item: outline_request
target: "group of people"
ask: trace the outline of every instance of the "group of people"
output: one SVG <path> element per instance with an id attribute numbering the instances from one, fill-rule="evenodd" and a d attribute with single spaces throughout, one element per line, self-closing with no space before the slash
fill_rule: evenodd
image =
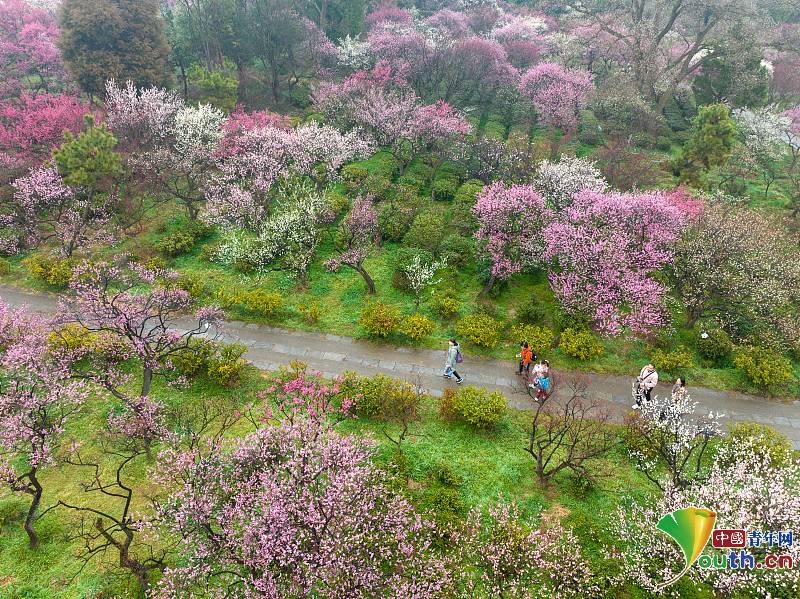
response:
<path id="1" fill-rule="evenodd" d="M 520 353 L 516 355 L 519 360 L 519 367 L 516 374 L 521 375 L 525 372 L 528 387 L 536 391 L 534 398 L 537 401 L 548 395 L 551 387 L 550 363 L 544 359 L 540 359 L 527 341 L 523 341 L 520 345 Z M 453 338 L 448 340 L 448 345 L 443 376 L 447 378 L 455 378 L 456 384 L 461 384 L 464 380 L 455 367 L 464 360 L 457 339 Z"/>
<path id="2" fill-rule="evenodd" d="M 539 357 L 527 341 L 522 341 L 520 345 L 520 350 L 516 357 L 519 361 L 517 375 L 525 375 L 527 386 L 534 391 L 533 400 L 538 401 L 548 396 L 551 389 L 551 383 L 550 365 L 548 361 Z M 632 408 L 637 409 L 645 402 L 651 401 L 653 389 L 657 386 L 659 379 L 658 372 L 653 364 L 647 364 L 641 370 L 634 383 L 635 402 Z M 464 362 L 459 343 L 454 338 L 448 340 L 448 346 L 443 376 L 447 378 L 455 378 L 457 384 L 461 384 L 464 379 L 456 370 L 457 364 Z M 680 398 L 686 393 L 686 381 L 684 376 L 676 379 L 672 389 L 672 396 L 673 400 Z"/>

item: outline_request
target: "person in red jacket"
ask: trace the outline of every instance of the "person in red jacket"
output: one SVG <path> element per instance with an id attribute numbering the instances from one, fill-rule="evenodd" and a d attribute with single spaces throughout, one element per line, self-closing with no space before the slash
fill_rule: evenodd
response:
<path id="1" fill-rule="evenodd" d="M 519 375 L 523 374 L 523 369 L 527 375 L 528 371 L 529 372 L 531 364 L 533 360 L 533 352 L 529 346 L 529 342 L 525 341 L 520 344 L 519 363 L 519 369 L 517 373 Z"/>

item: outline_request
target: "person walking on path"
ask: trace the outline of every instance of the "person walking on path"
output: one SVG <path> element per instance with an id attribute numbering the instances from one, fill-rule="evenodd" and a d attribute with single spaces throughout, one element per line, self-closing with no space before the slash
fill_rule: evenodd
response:
<path id="1" fill-rule="evenodd" d="M 640 372 L 637 382 L 636 407 L 640 406 L 643 398 L 649 402 L 651 398 L 652 391 L 656 386 L 658 382 L 658 374 L 655 368 L 652 364 L 647 364 Z"/>
<path id="2" fill-rule="evenodd" d="M 520 346 L 519 361 L 519 369 L 517 373 L 518 375 L 522 375 L 523 371 L 527 374 L 529 373 L 531 364 L 534 359 L 534 354 L 527 341 L 523 341 Z"/>
<path id="3" fill-rule="evenodd" d="M 463 379 L 455 369 L 457 364 L 464 360 L 461 357 L 460 347 L 456 339 L 450 339 L 448 342 L 449 345 L 447 350 L 445 368 L 443 375 L 444 377 L 449 378 L 455 377 L 457 384 L 462 384 Z"/>

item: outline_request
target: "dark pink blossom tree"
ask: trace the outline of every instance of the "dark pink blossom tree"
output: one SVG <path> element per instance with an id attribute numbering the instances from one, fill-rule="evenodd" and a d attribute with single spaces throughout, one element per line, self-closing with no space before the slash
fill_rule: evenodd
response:
<path id="1" fill-rule="evenodd" d="M 89 113 L 89 107 L 76 97 L 65 95 L 54 95 L 43 93 L 36 95 L 25 93 L 17 100 L 7 100 L 0 103 L 0 154 L 5 154 L 12 164 L 20 166 L 37 166 L 50 157 L 53 150 L 63 143 L 65 130 L 77 135 L 83 128 L 85 116 Z"/>
<path id="2" fill-rule="evenodd" d="M 489 262 L 490 268 L 488 281 L 481 292 L 482 297 L 488 295 L 497 280 L 503 281 L 527 267 L 540 263 L 542 258 L 541 250 L 537 248 L 537 241 L 541 234 L 542 225 L 546 220 L 549 213 L 543 198 L 532 186 L 520 185 L 505 186 L 501 181 L 485 187 L 478 195 L 473 211 L 479 221 L 479 230 L 474 234 L 480 245 L 480 253 Z"/>
<path id="3" fill-rule="evenodd" d="M 592 75 L 587 71 L 568 68 L 552 63 L 540 63 L 528 70 L 523 76 L 519 85 L 520 92 L 532 100 L 542 121 L 552 126 L 571 132 L 576 128 L 579 110 L 585 106 L 592 86 Z"/>
<path id="4" fill-rule="evenodd" d="M 683 230 L 698 214 L 702 205 L 680 190 L 671 193 L 653 192 L 609 193 L 586 190 L 573 196 L 573 204 L 558 213 L 558 217 L 544 228 L 545 258 L 550 264 L 549 279 L 554 292 L 566 311 L 586 315 L 597 330 L 614 335 L 626 330 L 636 333 L 647 333 L 668 323 L 664 303 L 668 289 L 654 273 L 673 262 L 675 245 Z"/>
<path id="5" fill-rule="evenodd" d="M 370 196 L 357 196 L 353 203 L 352 209 L 342 222 L 337 243 L 339 254 L 325 263 L 326 268 L 334 272 L 338 271 L 343 265 L 353 269 L 362 276 L 370 294 L 376 294 L 374 281 L 364 267 L 364 262 L 370 251 L 374 246 L 378 230 L 377 213 L 374 207 Z"/>
<path id="6" fill-rule="evenodd" d="M 0 482 L 9 487 L 11 491 L 30 495 L 31 501 L 23 524 L 32 550 L 38 547 L 39 539 L 34 527 L 43 493 L 43 488 L 39 478 L 40 471 L 56 462 L 56 454 L 66 423 L 80 408 L 89 393 L 84 381 L 71 380 L 66 366 L 48 352 L 47 342 L 48 328 L 44 320 L 23 310 L 12 311 L 0 299 Z"/>

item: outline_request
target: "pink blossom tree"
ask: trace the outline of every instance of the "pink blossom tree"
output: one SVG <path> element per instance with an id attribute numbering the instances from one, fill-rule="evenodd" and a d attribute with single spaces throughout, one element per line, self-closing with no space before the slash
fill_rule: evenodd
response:
<path id="1" fill-rule="evenodd" d="M 346 266 L 356 271 L 362 276 L 370 294 L 376 294 L 374 281 L 364 267 L 364 262 L 370 251 L 374 246 L 378 230 L 378 217 L 370 196 L 359 196 L 355 199 L 351 210 L 341 223 L 339 235 L 337 242 L 339 254 L 325 262 L 326 268 L 334 272 L 338 271 L 342 266 Z"/>
<path id="2" fill-rule="evenodd" d="M 451 577 L 431 548 L 431 525 L 422 520 L 404 498 L 391 491 L 385 474 L 371 463 L 375 444 L 360 437 L 340 435 L 316 417 L 302 417 L 260 430 L 226 448 L 220 442 L 194 451 L 167 451 L 161 456 L 157 479 L 170 494 L 159 506 L 159 519 L 165 528 L 180 539 L 178 546 L 184 566 L 167 569 L 155 596 L 172 598 L 195 588 L 208 589 L 238 587 L 244 596 L 277 597 L 300 595 L 343 596 L 357 595 L 435 597 L 445 593 Z"/>
<path id="3" fill-rule="evenodd" d="M 587 190 L 574 195 L 573 204 L 544 228 L 545 259 L 550 263 L 549 279 L 552 288 L 565 310 L 586 315 L 597 329 L 605 333 L 615 335 L 627 329 L 635 333 L 646 333 L 666 323 L 664 302 L 668 288 L 654 276 L 655 272 L 672 263 L 674 256 L 674 246 L 684 228 L 691 220 L 693 212 L 687 211 L 682 192 L 668 194 L 656 192 L 608 193 Z"/>
<path id="4" fill-rule="evenodd" d="M 579 548 L 579 544 L 572 533 L 558 524 L 536 529 L 524 523 L 516 504 L 495 503 L 489 506 L 485 514 L 477 509 L 471 511 L 463 528 L 455 532 L 453 543 L 456 548 L 458 569 L 456 582 L 465 596 L 518 597 L 540 596 L 568 597 L 601 597 L 601 590 Z"/>
<path id="5" fill-rule="evenodd" d="M 56 44 L 59 34 L 57 23 L 54 14 L 46 9 L 37 7 L 23 0 L 6 0 L 0 7 L 0 79 L 0 99 L 19 96 L 26 90 L 36 92 L 42 91 L 56 93 L 66 90 L 69 85 L 69 80 Z"/>
<path id="6" fill-rule="evenodd" d="M 530 186 L 519 185 L 505 186 L 501 181 L 485 187 L 478 195 L 473 211 L 479 221 L 479 227 L 475 235 L 480 245 L 480 253 L 490 264 L 489 278 L 480 295 L 484 297 L 490 292 L 496 281 L 506 280 L 526 267 L 535 265 L 541 261 L 541 252 L 536 249 L 537 241 L 541 234 L 542 225 L 547 219 L 548 211 L 541 195 Z"/>
<path id="7" fill-rule="evenodd" d="M 519 85 L 520 92 L 532 100 L 543 122 L 568 132 L 576 129 L 579 110 L 586 105 L 589 93 L 593 87 L 591 72 L 568 68 L 552 63 L 540 63 L 528 70 L 523 76 Z"/>
<path id="8" fill-rule="evenodd" d="M 23 310 L 12 311 L 0 300 L 0 435 L 0 481 L 12 491 L 30 495 L 31 499 L 24 524 L 31 550 L 38 547 L 39 539 L 34 527 L 43 493 L 43 488 L 38 476 L 41 470 L 56 463 L 57 450 L 67 422 L 80 408 L 89 393 L 83 381 L 70 380 L 68 368 L 48 352 L 47 343 L 48 327 L 44 320 Z"/>
<path id="9" fill-rule="evenodd" d="M 4 229 L 0 233 L 0 250 L 11 253 L 46 242 L 55 242 L 63 255 L 70 256 L 76 249 L 97 243 L 107 242 L 112 238 L 107 228 L 111 215 L 107 207 L 78 192 L 66 183 L 57 170 L 51 167 L 39 167 L 12 183 L 14 193 L 9 202 L 0 202 L 0 225 Z"/>
<path id="10" fill-rule="evenodd" d="M 142 376 L 138 397 L 145 398 L 149 396 L 153 376 L 169 377 L 175 370 L 170 358 L 177 353 L 196 349 L 191 340 L 205 333 L 221 320 L 222 313 L 214 307 L 201 307 L 189 321 L 180 322 L 178 318 L 192 307 L 193 301 L 189 294 L 175 285 L 177 273 L 161 270 L 149 270 L 135 263 L 123 267 L 100 262 L 83 264 L 77 270 L 70 286 L 74 297 L 61 299 L 58 322 L 62 324 L 76 323 L 91 333 L 102 333 L 122 342 L 121 354 L 140 359 Z M 82 376 L 100 384 L 116 397 L 124 402 L 130 399 L 121 387 L 127 378 L 116 371 L 91 369 Z M 144 286 L 147 291 L 138 291 Z"/>
<path id="11" fill-rule="evenodd" d="M 8 100 L 0 103 L 0 153 L 6 154 L 14 165 L 37 166 L 50 157 L 53 150 L 63 143 L 65 130 L 77 135 L 83 128 L 85 115 L 89 114 L 89 107 L 76 97 L 65 95 L 54 95 L 43 93 L 36 95 L 25 93 L 17 100 Z"/>

